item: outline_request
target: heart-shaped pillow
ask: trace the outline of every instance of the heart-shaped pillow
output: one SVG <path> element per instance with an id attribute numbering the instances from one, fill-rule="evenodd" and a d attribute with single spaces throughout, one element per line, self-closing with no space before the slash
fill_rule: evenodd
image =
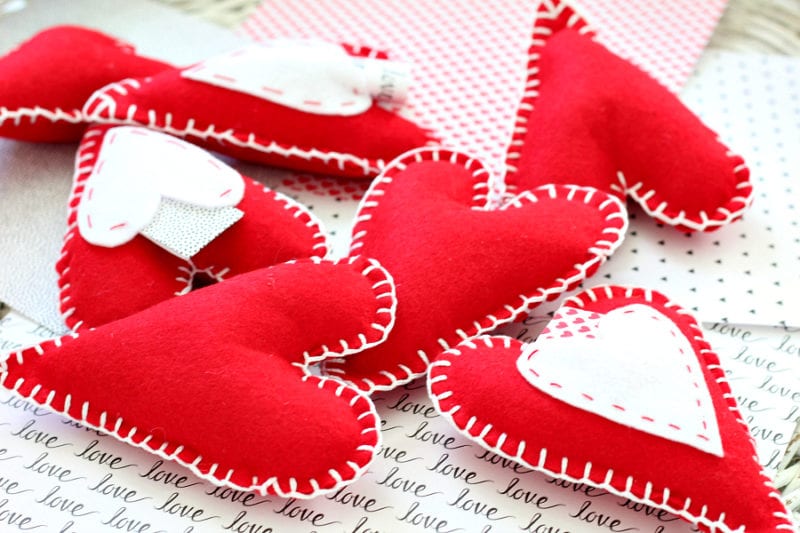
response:
<path id="1" fill-rule="evenodd" d="M 94 329 L 49 341 L 10 356 L 0 364 L 0 384 L 42 406 L 191 469 L 197 475 L 219 485 L 290 497 L 310 497 L 336 489 L 363 474 L 379 442 L 379 420 L 370 399 L 341 382 L 308 374 L 309 364 L 333 355 L 347 355 L 380 342 L 391 327 L 396 303 L 391 276 L 374 260 L 360 259 L 336 263 L 317 260 L 303 260 L 254 271 L 182 297 L 170 299 L 139 313 Z"/>
<path id="2" fill-rule="evenodd" d="M 26 141 L 55 142 L 78 141 L 87 125 L 81 110 L 86 101 L 94 91 L 112 82 L 129 77 L 150 76 L 171 66 L 156 60 L 138 56 L 132 46 L 113 37 L 85 28 L 74 26 L 56 26 L 39 33 L 0 59 L 0 136 Z"/>
<path id="3" fill-rule="evenodd" d="M 81 325 L 93 327 L 133 314 L 161 301 L 227 277 L 301 257 L 323 257 L 327 250 L 324 233 L 317 219 L 300 204 L 244 176 L 201 149 L 173 137 L 137 127 L 96 126 L 88 130 L 78 150 L 68 223 L 61 257 L 57 264 L 62 314 L 71 329 Z"/>
<path id="4" fill-rule="evenodd" d="M 588 290 L 567 300 L 534 344 L 528 346 L 508 337 L 484 337 L 465 342 L 440 356 L 429 368 L 429 393 L 437 409 L 466 436 L 496 453 L 554 477 L 590 484 L 675 514 L 707 531 L 771 532 L 792 529 L 785 507 L 759 464 L 752 440 L 718 361 L 693 317 L 663 295 L 646 289 L 605 286 Z"/>
<path id="5" fill-rule="evenodd" d="M 515 132 L 507 158 L 507 182 L 511 190 L 526 190 L 548 183 L 574 183 L 594 187 L 619 196 L 631 196 L 651 217 L 685 231 L 713 230 L 742 216 L 752 199 L 752 189 L 747 168 L 742 158 L 733 154 L 680 100 L 643 71 L 614 55 L 594 40 L 585 21 L 561 0 L 553 0 L 540 3 L 531 42 L 524 96 L 518 109 Z"/>
<path id="6" fill-rule="evenodd" d="M 397 158 L 372 185 L 358 210 L 350 253 L 376 258 L 390 271 L 397 282 L 399 301 L 396 326 L 385 343 L 355 356 L 327 361 L 324 370 L 367 391 L 389 389 L 423 374 L 436 354 L 466 339 L 491 330 L 516 318 L 528 309 L 571 288 L 593 273 L 621 241 L 627 226 L 626 210 L 616 198 L 591 188 L 563 185 L 546 186 L 525 192 L 496 208 L 487 196 L 490 189 L 489 171 L 477 160 L 459 152 L 427 147 Z"/>
<path id="7" fill-rule="evenodd" d="M 376 51 L 329 44 L 300 42 L 293 47 L 282 41 L 236 51 L 183 69 L 169 69 L 153 77 L 124 79 L 98 90 L 86 103 L 83 111 L 92 121 L 136 124 L 184 138 L 203 147 L 251 162 L 333 175 L 360 177 L 376 175 L 388 161 L 410 149 L 426 145 L 433 140 L 429 132 L 378 103 L 403 93 L 408 81 L 405 71 Z"/>

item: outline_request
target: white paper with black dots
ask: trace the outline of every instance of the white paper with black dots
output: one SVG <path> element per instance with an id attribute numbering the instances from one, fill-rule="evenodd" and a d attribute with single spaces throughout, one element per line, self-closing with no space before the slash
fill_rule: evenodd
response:
<path id="1" fill-rule="evenodd" d="M 708 51 L 699 63 L 697 71 L 680 95 L 682 100 L 714 130 L 731 149 L 744 157 L 750 169 L 755 191 L 754 204 L 742 220 L 713 233 L 683 234 L 669 227 L 660 227 L 637 208 L 631 208 L 632 219 L 625 243 L 588 284 L 607 283 L 645 286 L 665 293 L 705 321 L 725 320 L 731 323 L 800 326 L 800 233 L 800 141 L 800 61 L 789 58 Z"/>
<path id="2" fill-rule="evenodd" d="M 800 61 L 789 58 L 708 51 L 680 98 L 712 128 L 732 150 L 744 156 L 751 170 L 756 191 L 754 205 L 742 220 L 715 232 L 687 234 L 657 224 L 636 207 L 631 206 L 631 225 L 624 244 L 586 285 L 608 283 L 644 286 L 663 292 L 705 321 L 727 320 L 731 323 L 800 326 L 800 281 L 800 175 L 800 156 L 791 149 L 800 145 Z M 365 187 L 367 181 L 330 185 L 331 179 L 299 176 L 253 166 L 236 165 L 239 170 L 258 179 L 308 205 L 323 222 L 333 240 L 333 256 L 346 255 L 352 222 L 357 206 L 358 189 Z M 555 310 L 557 302 L 546 306 Z"/>

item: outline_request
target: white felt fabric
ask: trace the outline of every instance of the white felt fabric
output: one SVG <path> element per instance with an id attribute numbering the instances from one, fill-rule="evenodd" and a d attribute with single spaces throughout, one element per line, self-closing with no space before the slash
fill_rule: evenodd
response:
<path id="1" fill-rule="evenodd" d="M 561 308 L 534 344 L 527 345 L 517 361 L 517 368 L 529 383 L 543 392 L 571 405 L 632 428 L 691 446 L 717 456 L 724 456 L 714 408 L 698 361 L 691 345 L 673 322 L 654 309 L 645 305 L 634 304 L 615 309 L 604 315 L 571 308 Z"/>
<path id="2" fill-rule="evenodd" d="M 164 197 L 153 219 L 147 226 L 142 229 L 141 234 L 155 243 L 177 256 L 187 260 L 195 255 L 224 231 L 241 219 L 244 214 L 241 210 L 233 207 L 209 208 L 201 207 L 169 199 Z"/>
<path id="3" fill-rule="evenodd" d="M 182 72 L 183 77 L 251 95 L 295 109 L 314 114 L 350 116 L 362 113 L 371 107 L 374 98 L 381 103 L 401 103 L 406 99 L 411 78 L 409 65 L 401 62 L 353 57 L 338 45 L 318 41 L 278 39 L 261 46 L 247 47 L 225 55 L 211 58 Z"/>
<path id="4" fill-rule="evenodd" d="M 87 180 L 78 210 L 78 226 L 81 236 L 90 243 L 101 246 L 114 247 L 127 243 L 155 218 L 163 197 L 187 204 L 208 209 L 236 206 L 244 195 L 244 182 L 241 175 L 203 150 L 176 138 L 142 128 L 124 126 L 113 129 L 106 133 L 96 162 Z M 183 234 L 183 228 L 177 226 L 176 233 Z"/>
<path id="5" fill-rule="evenodd" d="M 65 207 L 69 197 L 77 143 L 59 144 L 24 143 L 0 138 L 0 228 L 0 299 L 22 314 L 54 331 L 62 334 L 68 331 L 59 310 L 59 290 L 55 265 L 59 257 L 66 226 Z M 57 10 L 52 0 L 26 0 L 26 8 L 18 12 L 4 15 L 0 24 L 0 54 L 4 54 L 39 31 L 57 24 L 75 24 L 97 29 L 135 44 L 139 53 L 181 65 L 191 64 L 213 55 L 245 45 L 246 41 L 229 30 L 150 0 L 138 0 L 134 2 L 103 2 L 96 0 L 72 0 L 58 3 Z"/>

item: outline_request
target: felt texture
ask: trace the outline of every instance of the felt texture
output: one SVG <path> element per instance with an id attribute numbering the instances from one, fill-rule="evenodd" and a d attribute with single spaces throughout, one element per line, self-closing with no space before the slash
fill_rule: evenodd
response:
<path id="1" fill-rule="evenodd" d="M 92 173 L 100 157 L 105 136 L 113 133 L 115 127 L 93 126 L 86 134 L 77 153 L 75 179 L 69 203 L 68 227 L 60 258 L 56 265 L 59 277 L 60 309 L 70 329 L 81 325 L 93 327 L 133 314 L 161 301 L 191 290 L 193 282 L 212 282 L 252 270 L 302 257 L 324 257 L 327 251 L 324 233 L 315 217 L 301 205 L 244 176 L 244 195 L 236 207 L 244 212 L 244 216 L 207 245 L 187 262 L 139 235 L 126 244 L 110 248 L 90 244 L 81 235 L 77 226 L 78 208 L 84 196 L 86 181 Z"/>
<path id="2" fill-rule="evenodd" d="M 489 207 L 489 174 L 484 165 L 467 155 L 443 149 L 425 148 L 399 157 L 373 184 L 363 200 L 356 217 L 351 255 L 363 254 L 378 259 L 390 271 L 397 282 L 399 303 L 396 326 L 385 343 L 355 356 L 326 361 L 323 370 L 368 391 L 390 389 L 424 373 L 430 360 L 440 351 L 511 320 L 538 303 L 551 299 L 591 275 L 620 242 L 628 223 L 624 208 L 618 200 L 594 189 L 569 186 L 548 186 L 524 193 L 497 208 Z"/>
<path id="3" fill-rule="evenodd" d="M 649 307 L 635 304 L 619 307 L 601 315 L 597 313 L 571 307 L 557 311 L 550 323 L 538 337 L 536 343 L 525 347 L 517 362 L 517 369 L 532 386 L 564 402 L 626 426 L 679 442 L 716 455 L 722 455 L 722 448 L 712 403 L 702 377 L 702 371 L 690 345 L 671 320 Z M 648 365 L 630 365 L 640 357 L 641 346 L 648 346 Z"/>
<path id="4" fill-rule="evenodd" d="M 525 91 L 518 110 L 512 148 L 507 155 L 508 183 L 512 190 L 527 190 L 546 183 L 572 183 L 594 187 L 622 197 L 628 195 L 656 220 L 684 231 L 711 231 L 740 217 L 752 201 L 752 187 L 745 162 L 721 143 L 716 133 L 709 129 L 668 90 L 635 66 L 614 55 L 594 40 L 584 20 L 560 0 L 540 3 L 531 42 Z"/>
<path id="5" fill-rule="evenodd" d="M 345 384 L 309 374 L 309 365 L 328 356 L 349 354 L 381 341 L 392 324 L 396 301 L 391 277 L 375 260 L 363 259 L 335 262 L 310 259 L 281 264 L 237 276 L 228 281 L 156 305 L 144 311 L 95 329 L 56 339 L 12 355 L 0 365 L 0 384 L 36 403 L 191 469 L 195 474 L 218 485 L 285 496 L 310 497 L 333 490 L 363 474 L 379 443 L 379 420 L 370 400 Z"/>
<path id="6" fill-rule="evenodd" d="M 151 77 L 121 80 L 96 91 L 84 105 L 84 112 L 91 121 L 138 124 L 184 138 L 205 148 L 247 161 L 300 170 L 340 176 L 363 177 L 375 176 L 388 161 L 408 150 L 425 145 L 433 140 L 428 131 L 401 116 L 374 103 L 366 112 L 352 116 L 330 116 L 307 113 L 250 95 L 186 78 L 183 73 L 185 69 L 169 69 Z M 360 50 L 358 56 L 369 55 L 365 50 Z"/>
<path id="7" fill-rule="evenodd" d="M 465 342 L 440 356 L 431 366 L 429 373 L 429 393 L 437 409 L 466 436 L 498 454 L 555 477 L 590 484 L 676 514 L 708 531 L 771 532 L 790 529 L 788 516 L 778 494 L 758 462 L 753 444 L 717 357 L 711 350 L 694 318 L 663 295 L 646 289 L 607 286 L 590 289 L 567 300 L 562 309 L 576 308 L 603 314 L 634 304 L 646 306 L 673 323 L 691 347 L 702 371 L 703 384 L 710 392 L 725 455 L 720 457 L 680 443 L 630 428 L 568 404 L 532 386 L 515 367 L 516 360 L 527 350 L 523 344 L 509 337 L 488 336 Z M 628 365 L 650 366 L 650 347 L 644 342 Z M 587 368 L 573 367 L 571 372 L 583 372 Z M 667 396 L 660 399 L 669 403 L 672 399 Z"/>
<path id="8" fill-rule="evenodd" d="M 240 203 L 244 192 L 244 181 L 240 173 L 220 161 L 204 150 L 170 136 L 138 127 L 118 127 L 103 135 L 98 157 L 86 182 L 86 193 L 78 208 L 78 225 L 81 236 L 93 244 L 110 247 L 118 246 L 130 241 L 154 220 L 164 200 L 175 200 L 187 206 L 212 209 L 230 208 Z"/>
<path id="9" fill-rule="evenodd" d="M 294 109 L 313 114 L 352 116 L 363 113 L 373 105 L 373 99 L 401 105 L 406 99 L 411 79 L 409 65 L 402 62 L 350 56 L 341 46 L 321 41 L 304 39 L 276 39 L 210 58 L 184 71 L 182 77 L 248 94 Z"/>
<path id="10" fill-rule="evenodd" d="M 88 97 L 96 90 L 114 81 L 129 77 L 149 76 L 170 67 L 167 63 L 139 56 L 131 45 L 96 31 L 76 26 L 55 26 L 37 34 L 0 59 L 0 136 L 25 141 L 48 142 L 78 141 L 87 125 L 81 110 Z"/>

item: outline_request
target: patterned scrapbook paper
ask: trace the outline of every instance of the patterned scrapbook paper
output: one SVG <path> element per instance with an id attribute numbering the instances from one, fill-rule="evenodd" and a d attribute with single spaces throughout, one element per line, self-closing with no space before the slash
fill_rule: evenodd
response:
<path id="1" fill-rule="evenodd" d="M 416 83 L 410 92 L 409 113 L 433 127 L 446 143 L 483 157 L 496 171 L 500 169 L 511 133 L 513 115 L 521 94 L 528 42 L 537 3 L 529 0 L 464 0 L 457 2 L 418 0 L 266 0 L 241 28 L 242 33 L 257 40 L 283 36 L 312 37 L 370 45 L 391 51 L 394 56 L 414 62 Z M 653 0 L 632 3 L 624 0 L 575 1 L 599 33 L 601 40 L 614 51 L 647 69 L 673 91 L 677 91 L 688 77 L 726 4 L 726 0 L 660 2 Z"/>

